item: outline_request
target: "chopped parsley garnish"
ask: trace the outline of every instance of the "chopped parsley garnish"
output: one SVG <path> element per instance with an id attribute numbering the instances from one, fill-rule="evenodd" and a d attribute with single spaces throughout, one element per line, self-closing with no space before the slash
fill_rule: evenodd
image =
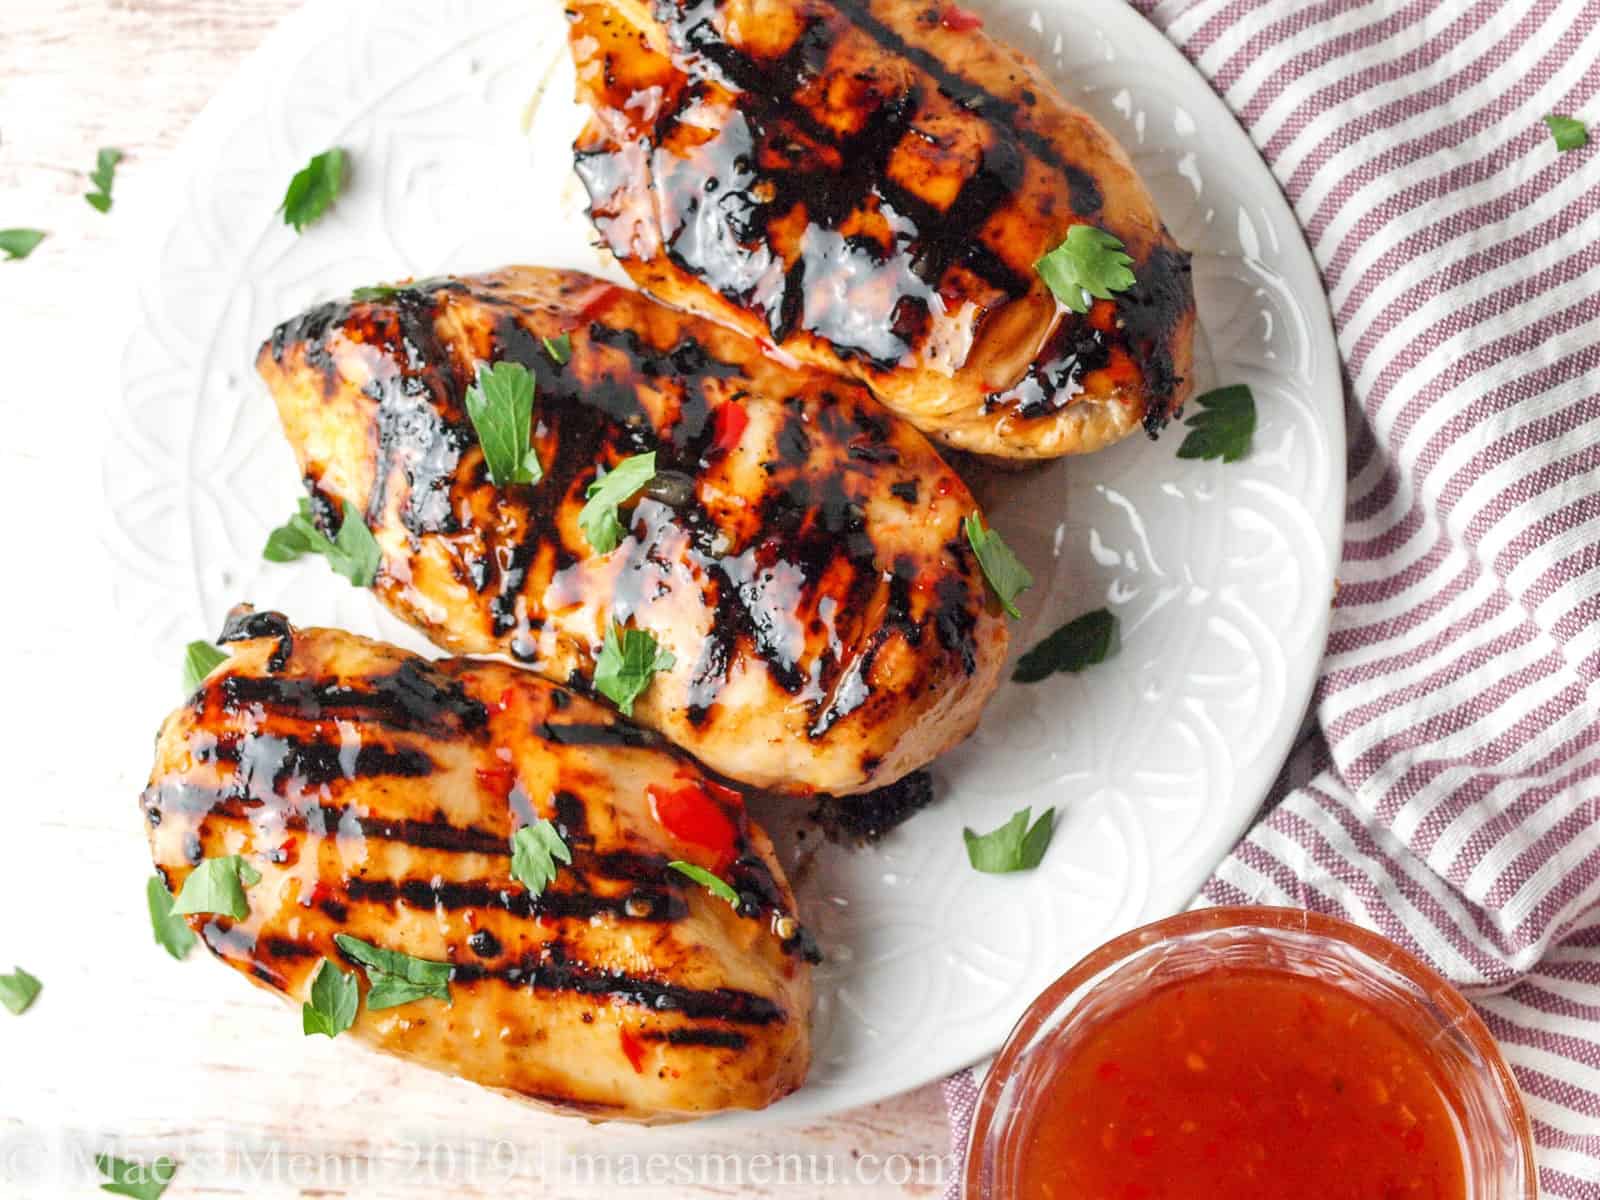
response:
<path id="1" fill-rule="evenodd" d="M 450 1005 L 449 982 L 454 971 L 453 964 L 422 959 L 376 946 L 346 934 L 335 934 L 335 942 L 345 954 L 365 968 L 369 983 L 367 1006 L 370 1011 L 378 1011 L 432 996 Z"/>
<path id="2" fill-rule="evenodd" d="M 359 986 L 355 973 L 342 971 L 324 957 L 313 977 L 309 1000 L 303 1004 L 302 1015 L 303 1032 L 307 1036 L 320 1034 L 332 1038 L 349 1029 L 354 1023 L 359 1005 Z"/>
<path id="3" fill-rule="evenodd" d="M 963 832 L 970 865 L 980 872 L 998 874 L 1033 869 L 1038 865 L 1050 843 L 1053 832 L 1054 807 L 1047 809 L 1030 828 L 1031 808 L 1024 808 L 1013 815 L 1005 824 L 986 834 L 977 834 L 967 827 Z"/>
<path id="4" fill-rule="evenodd" d="M 194 946 L 197 938 L 182 917 L 174 913 L 174 900 L 162 879 L 153 875 L 147 883 L 147 901 L 154 939 L 174 958 L 182 961 Z"/>
<path id="5" fill-rule="evenodd" d="M 592 547 L 600 554 L 610 553 L 621 542 L 626 532 L 617 516 L 617 510 L 656 476 L 656 453 L 652 451 L 625 458 L 610 472 L 592 482 L 586 490 L 587 501 L 578 517 L 578 524 Z"/>
<path id="6" fill-rule="evenodd" d="M 191 694 L 198 689 L 205 678 L 217 666 L 228 659 L 227 653 L 204 641 L 189 642 L 185 650 L 184 665 L 184 681 L 186 694 Z"/>
<path id="7" fill-rule="evenodd" d="M 624 715 L 632 716 L 633 701 L 649 687 L 654 674 L 672 668 L 676 662 L 674 653 L 660 649 L 654 636 L 647 631 L 636 629 L 621 631 L 614 625 L 608 625 L 602 645 L 602 651 L 596 663 L 593 679 L 595 689 L 614 702 Z"/>
<path id="8" fill-rule="evenodd" d="M 399 285 L 378 284 L 358 287 L 351 291 L 351 300 L 359 302 L 375 302 L 392 300 L 405 289 Z"/>
<path id="9" fill-rule="evenodd" d="M 1552 114 L 1543 118 L 1556 144 L 1558 151 L 1564 152 L 1578 149 L 1586 145 L 1589 140 L 1587 126 L 1580 120 L 1566 115 Z"/>
<path id="10" fill-rule="evenodd" d="M 1254 400 L 1249 385 L 1233 385 L 1208 392 L 1196 398 L 1194 402 L 1201 409 L 1184 422 L 1191 429 L 1176 454 L 1181 459 L 1221 459 L 1225 464 L 1237 461 L 1248 455 L 1257 420 Z"/>
<path id="11" fill-rule="evenodd" d="M 704 887 L 714 895 L 730 904 L 737 910 L 740 903 L 739 895 L 732 886 L 713 873 L 694 864 L 679 860 L 668 862 L 669 867 Z"/>
<path id="12" fill-rule="evenodd" d="M 342 149 L 334 148 L 312 158 L 307 165 L 294 175 L 287 189 L 281 207 L 285 224 L 292 226 L 297 233 L 322 217 L 343 189 L 346 177 L 347 157 Z"/>
<path id="13" fill-rule="evenodd" d="M 0 1004 L 15 1015 L 20 1015 L 30 1007 L 42 989 L 41 981 L 21 968 L 17 966 L 10 975 L 0 975 Z"/>
<path id="14" fill-rule="evenodd" d="M 360 514 L 348 503 L 344 504 L 342 521 L 336 538 L 329 540 L 315 525 L 309 500 L 302 498 L 299 502 L 299 512 L 284 525 L 272 531 L 263 550 L 263 558 L 275 562 L 290 562 L 309 552 L 324 555 L 333 569 L 358 587 L 369 587 L 375 579 L 382 555 L 379 545 Z"/>
<path id="15" fill-rule="evenodd" d="M 535 384 L 534 376 L 525 366 L 514 362 L 499 362 L 490 367 L 478 365 L 476 381 L 465 393 L 465 408 L 479 439 L 490 480 L 499 488 L 513 483 L 537 484 L 544 475 L 536 452 L 530 443 Z"/>
<path id="16" fill-rule="evenodd" d="M 112 189 L 116 168 L 124 156 L 120 150 L 113 148 L 103 148 L 98 151 L 95 169 L 90 172 L 89 178 L 95 189 L 85 195 L 86 202 L 101 213 L 107 213 L 112 206 Z"/>
<path id="17" fill-rule="evenodd" d="M 110 1182 L 100 1185 L 103 1192 L 115 1195 L 129 1197 L 133 1200 L 158 1200 L 171 1184 L 176 1170 L 176 1163 L 168 1157 L 159 1157 L 148 1165 L 103 1154 L 95 1155 L 96 1167 Z"/>
<path id="18" fill-rule="evenodd" d="M 977 557 L 986 579 L 1007 613 L 1014 618 L 1020 618 L 1021 614 L 1015 603 L 1017 597 L 1034 584 L 1032 575 L 1005 543 L 997 532 L 984 526 L 982 519 L 976 512 L 965 517 L 964 526 L 967 538 Z"/>
<path id="19" fill-rule="evenodd" d="M 8 261 L 26 259 L 48 235 L 44 231 L 25 228 L 0 229 L 0 252 L 4 253 Z"/>
<path id="20" fill-rule="evenodd" d="M 204 914 L 218 914 L 241 920 L 249 915 L 249 907 L 245 889 L 258 883 L 261 877 L 258 871 L 238 855 L 205 859 L 194 868 L 186 879 L 172 908 L 173 915 Z"/>
<path id="21" fill-rule="evenodd" d="M 437 286 L 448 281 L 449 276 L 433 276 L 404 282 L 384 283 L 353 288 L 350 300 L 358 302 L 384 302 L 393 300 L 404 293 Z"/>
<path id="22" fill-rule="evenodd" d="M 539 819 L 532 824 L 518 828 L 512 838 L 512 876 L 527 888 L 530 897 L 538 897 L 556 876 L 558 870 L 557 861 L 567 864 L 572 862 L 571 852 L 556 828 L 549 820 Z"/>
<path id="23" fill-rule="evenodd" d="M 1107 610 L 1102 608 L 1083 615 L 1060 627 L 1019 658 L 1012 678 L 1021 684 L 1038 682 L 1058 672 L 1075 673 L 1103 661 L 1112 647 L 1116 624 L 1115 617 Z"/>
<path id="24" fill-rule="evenodd" d="M 1079 224 L 1071 227 L 1064 240 L 1035 263 L 1035 269 L 1059 302 L 1074 313 L 1087 314 L 1092 304 L 1092 298 L 1111 299 L 1115 293 L 1125 291 L 1137 281 L 1131 269 L 1133 260 L 1125 253 L 1123 242 L 1108 232 L 1093 225 Z"/>
<path id="25" fill-rule="evenodd" d="M 571 358 L 571 340 L 569 334 L 563 333 L 554 338 L 542 338 L 543 345 L 550 358 L 558 365 L 565 365 Z"/>

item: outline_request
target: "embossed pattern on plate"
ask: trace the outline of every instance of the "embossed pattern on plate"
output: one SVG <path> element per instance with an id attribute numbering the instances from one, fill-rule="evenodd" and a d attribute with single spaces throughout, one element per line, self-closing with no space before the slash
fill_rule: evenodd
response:
<path id="1" fill-rule="evenodd" d="M 912 1088 L 994 1050 L 1031 997 L 1087 949 L 1135 924 L 1181 909 L 1254 813 L 1298 727 L 1325 636 L 1343 500 L 1342 395 L 1326 304 L 1294 218 L 1244 134 L 1183 58 L 1133 11 L 1098 0 L 988 0 L 988 27 L 1037 59 L 1129 148 L 1178 240 L 1193 250 L 1201 326 L 1198 385 L 1250 382 L 1261 417 L 1253 455 L 1235 466 L 1177 460 L 1181 430 L 1031 473 L 975 480 L 992 519 L 1039 577 L 1016 633 L 1019 652 L 1074 614 L 1107 603 L 1121 618 L 1120 647 L 1104 667 L 1028 687 L 1004 686 L 972 739 L 937 765 L 939 802 L 872 851 L 845 852 L 770 820 L 822 945 L 815 1068 L 806 1089 L 755 1120 L 817 1116 Z M 264 535 L 291 510 L 299 490 L 292 459 L 250 360 L 275 321 L 360 284 L 527 261 L 612 273 L 593 252 L 568 148 L 579 124 L 559 7 L 511 0 L 315 2 L 277 30 L 193 127 L 157 195 L 134 201 L 133 295 L 104 483 L 117 612 L 168 659 L 239 599 L 426 649 L 425 643 L 317 562 L 275 567 L 258 558 Z M 1059 810 L 1055 843 L 1040 870 L 1012 877 L 979 876 L 965 865 L 961 827 L 992 828 L 1023 804 Z M 273 213 L 289 177 L 310 155 L 337 143 L 352 153 L 352 186 L 329 217 L 297 239 Z M 449 1109 L 464 1121 L 499 1098 L 465 1089 Z M 352 1076 L 390 1069 L 352 1052 L 340 1064 Z"/>

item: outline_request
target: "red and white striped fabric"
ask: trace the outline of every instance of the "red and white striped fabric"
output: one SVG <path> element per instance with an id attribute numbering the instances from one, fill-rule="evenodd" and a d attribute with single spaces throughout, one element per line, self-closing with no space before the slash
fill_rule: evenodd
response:
<path id="1" fill-rule="evenodd" d="M 1314 707 L 1318 731 L 1287 766 L 1260 821 L 1203 890 L 1203 902 L 1295 904 L 1351 918 L 1412 949 L 1469 990 L 1516 1071 L 1535 1123 L 1545 1195 L 1600 1199 L 1600 96 L 1600 0 L 1134 0 L 1206 75 L 1245 125 L 1292 201 L 1325 278 L 1349 385 L 1349 492 L 1341 581 Z M 1559 154 L 1541 118 L 1550 112 L 1586 116 L 1597 137 L 1587 149 Z M 946 1082 L 956 1147 L 963 1147 L 976 1086 L 972 1071 Z"/>

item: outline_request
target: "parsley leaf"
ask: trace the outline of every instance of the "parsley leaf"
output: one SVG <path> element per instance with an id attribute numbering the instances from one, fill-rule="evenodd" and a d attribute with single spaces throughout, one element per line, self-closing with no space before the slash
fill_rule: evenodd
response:
<path id="1" fill-rule="evenodd" d="M 204 641 L 191 641 L 186 647 L 184 661 L 184 680 L 186 693 L 193 694 L 213 669 L 229 657 L 227 653 Z"/>
<path id="2" fill-rule="evenodd" d="M 280 563 L 293 561 L 307 553 L 320 553 L 327 540 L 315 526 L 309 501 L 303 498 L 298 501 L 298 512 L 283 525 L 271 531 L 263 550 L 263 556 L 266 560 Z"/>
<path id="3" fill-rule="evenodd" d="M 448 985 L 455 969 L 451 963 L 426 960 L 376 946 L 346 934 L 335 934 L 335 942 L 344 953 L 365 968 L 370 985 L 367 1000 L 368 1011 L 377 1011 L 432 997 L 452 1003 Z"/>
<path id="4" fill-rule="evenodd" d="M 320 1034 L 333 1038 L 350 1028 L 354 1023 L 359 1005 L 359 986 L 355 974 L 342 971 L 327 959 L 323 958 L 312 981 L 309 1001 L 303 1003 L 302 1015 L 303 1031 L 306 1036 Z"/>
<path id="5" fill-rule="evenodd" d="M 1110 300 L 1115 292 L 1125 291 L 1134 285 L 1135 277 L 1130 268 L 1133 261 L 1124 251 L 1124 243 L 1108 232 L 1093 225 L 1079 224 L 1070 227 L 1064 241 L 1035 262 L 1035 269 L 1059 302 L 1075 313 L 1086 314 L 1092 305 L 1091 296 Z"/>
<path id="6" fill-rule="evenodd" d="M 0 229 L 0 252 L 4 253 L 8 261 L 20 260 L 28 257 L 47 235 L 44 231 L 25 228 Z"/>
<path id="7" fill-rule="evenodd" d="M 1116 625 L 1115 616 L 1103 608 L 1083 615 L 1060 627 L 1019 658 L 1012 678 L 1021 684 L 1038 682 L 1058 672 L 1075 673 L 1103 661 L 1111 648 Z"/>
<path id="8" fill-rule="evenodd" d="M 986 578 L 1005 610 L 1011 617 L 1020 619 L 1021 614 L 1015 603 L 1016 597 L 1033 585 L 1034 581 L 1031 574 L 994 530 L 985 528 L 981 517 L 975 512 L 967 516 L 964 523 L 965 532 Z"/>
<path id="9" fill-rule="evenodd" d="M 169 1157 L 159 1157 L 149 1165 L 100 1154 L 95 1156 L 96 1167 L 110 1182 L 101 1185 L 101 1190 L 114 1195 L 130 1197 L 134 1200 L 158 1200 L 172 1182 L 177 1166 Z"/>
<path id="10" fill-rule="evenodd" d="M 381 560 L 381 549 L 362 516 L 346 502 L 339 531 L 330 549 L 320 549 L 334 570 L 348 579 L 356 587 L 369 587 L 375 579 Z"/>
<path id="11" fill-rule="evenodd" d="M 530 442 L 535 383 L 534 376 L 524 365 L 512 362 L 499 362 L 490 367 L 478 366 L 476 381 L 465 393 L 465 408 L 478 436 L 491 481 L 499 488 L 512 483 L 537 484 L 543 477 L 542 467 Z"/>
<path id="12" fill-rule="evenodd" d="M 343 505 L 343 518 L 337 536 L 331 541 L 318 529 L 313 520 L 310 502 L 303 497 L 299 502 L 299 512 L 284 525 L 272 531 L 263 549 L 263 558 L 275 562 L 290 562 L 307 553 L 321 554 L 327 558 L 331 567 L 357 587 L 369 587 L 375 579 L 382 556 L 381 549 L 360 514 L 347 502 Z"/>
<path id="13" fill-rule="evenodd" d="M 566 864 L 572 863 L 571 852 L 550 820 L 540 819 L 532 824 L 518 828 L 512 838 L 512 876 L 527 888 L 531 898 L 541 894 L 557 874 L 556 860 Z"/>
<path id="14" fill-rule="evenodd" d="M 261 881 L 259 872 L 237 855 L 204 859 L 187 877 L 172 909 L 174 916 L 200 913 L 226 915 L 238 921 L 247 917 L 250 909 L 244 889 Z"/>
<path id="15" fill-rule="evenodd" d="M 563 333 L 552 339 L 547 337 L 542 339 L 545 350 L 551 359 L 558 365 L 565 365 L 571 358 L 571 340 L 569 334 Z"/>
<path id="16" fill-rule="evenodd" d="M 107 213 L 112 205 L 111 193 L 116 167 L 124 156 L 120 150 L 113 148 L 103 148 L 98 151 L 96 166 L 89 176 L 96 189 L 86 194 L 85 200 L 100 213 Z"/>
<path id="17" fill-rule="evenodd" d="M 587 501 L 578 517 L 578 524 L 593 548 L 600 554 L 608 553 L 620 543 L 626 532 L 615 514 L 618 506 L 626 502 L 656 476 L 656 453 L 652 451 L 625 458 L 610 472 L 591 483 L 586 491 Z"/>
<path id="18" fill-rule="evenodd" d="M 1248 385 L 1233 385 L 1205 393 L 1194 400 L 1201 410 L 1188 418 L 1184 424 L 1191 428 L 1176 455 L 1181 459 L 1220 459 L 1226 463 L 1238 461 L 1248 454 L 1256 424 L 1256 411 L 1252 393 Z"/>
<path id="19" fill-rule="evenodd" d="M 694 864 L 679 860 L 668 862 L 669 867 L 703 886 L 713 894 L 738 909 L 740 902 L 739 894 L 726 882 L 713 873 Z"/>
<path id="20" fill-rule="evenodd" d="M 1586 145 L 1589 140 L 1587 128 L 1582 121 L 1572 117 L 1556 114 L 1544 116 L 1543 120 L 1549 129 L 1559 151 L 1564 152 L 1577 149 Z"/>
<path id="21" fill-rule="evenodd" d="M 312 158 L 307 165 L 294 175 L 288 187 L 280 209 L 284 216 L 284 222 L 299 232 L 320 218 L 341 192 L 345 184 L 347 156 L 342 149 L 334 148 Z"/>
<path id="22" fill-rule="evenodd" d="M 404 293 L 430 287 L 435 287 L 448 280 L 448 276 L 433 276 L 420 279 L 412 279 L 406 282 L 384 283 L 353 288 L 350 300 L 360 302 L 381 302 L 393 300 Z"/>
<path id="23" fill-rule="evenodd" d="M 1023 808 L 1000 827 L 986 834 L 977 834 L 965 827 L 963 833 L 970 865 L 980 872 L 998 874 L 1034 869 L 1039 864 L 1052 838 L 1054 808 L 1047 809 L 1030 828 L 1031 808 Z"/>
<path id="24" fill-rule="evenodd" d="M 30 1007 L 42 989 L 41 981 L 21 968 L 17 966 L 10 975 L 0 975 L 0 1003 L 14 1015 L 20 1015 Z"/>
<path id="25" fill-rule="evenodd" d="M 173 912 L 174 900 L 160 876 L 152 876 L 147 883 L 147 901 L 154 939 L 174 958 L 182 961 L 194 946 L 196 937 L 185 921 Z"/>
<path id="26" fill-rule="evenodd" d="M 609 625 L 606 631 L 601 652 L 594 671 L 593 684 L 598 691 L 613 701 L 624 715 L 631 716 L 635 699 L 646 690 L 656 672 L 670 670 L 677 661 L 672 652 L 659 649 L 655 637 L 647 631 L 636 629 L 621 631 L 614 625 Z"/>

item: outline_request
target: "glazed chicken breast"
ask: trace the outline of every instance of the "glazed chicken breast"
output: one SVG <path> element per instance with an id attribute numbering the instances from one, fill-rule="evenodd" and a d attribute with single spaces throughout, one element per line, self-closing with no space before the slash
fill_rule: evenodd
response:
<path id="1" fill-rule="evenodd" d="M 1128 157 L 1100 124 L 1068 103 L 1035 64 L 986 36 L 971 13 L 927 0 L 569 0 L 579 98 L 594 114 L 576 143 L 577 166 L 600 238 L 636 282 L 656 297 L 776 345 L 793 358 L 861 379 L 895 412 L 951 447 L 1004 459 L 1028 460 L 1096 450 L 1142 427 L 1154 436 L 1190 391 L 1194 308 L 1188 256 L 1173 242 Z M 1057 302 L 1034 268 L 1078 224 L 1090 224 L 1122 240 L 1136 283 L 1080 315 Z"/>
<path id="2" fill-rule="evenodd" d="M 233 653 L 161 727 L 151 779 L 141 798 L 156 868 L 175 895 L 203 860 L 237 856 L 260 877 L 245 888 L 248 916 L 192 915 L 188 924 L 212 952 L 259 985 L 301 1003 L 323 961 L 360 976 L 363 1002 L 350 1033 L 373 1047 L 564 1112 L 641 1121 L 678 1120 L 726 1109 L 763 1107 L 800 1086 L 809 1062 L 810 940 L 794 918 L 794 900 L 766 836 L 744 813 L 741 797 L 650 733 L 622 722 L 615 713 L 512 665 L 455 659 L 435 662 L 333 629 L 294 630 L 280 614 L 235 610 L 223 635 Z M 336 934 L 448 967 L 448 992 L 383 1008 L 360 961 Z M 513 874 L 513 834 L 541 820 L 554 824 L 572 860 L 537 894 Z M 739 910 L 667 864 L 680 859 L 714 872 L 738 891 Z"/>
<path id="3" fill-rule="evenodd" d="M 1006 655 L 1007 633 L 962 525 L 977 507 L 966 487 L 920 434 L 847 379 L 779 365 L 743 336 L 580 274 L 519 267 L 487 276 L 414 285 L 379 300 L 326 304 L 280 327 L 258 357 L 325 534 L 335 535 L 347 510 L 367 523 L 383 552 L 375 593 L 441 646 L 459 653 L 502 652 L 557 681 L 589 693 L 608 629 L 644 630 L 671 659 L 633 703 L 632 716 L 726 776 L 783 794 L 850 794 L 889 785 L 932 759 L 973 729 Z M 539 483 L 494 486 L 463 400 L 480 364 L 521 363 L 536 377 L 531 440 L 543 472 Z M 621 509 L 621 543 L 601 554 L 578 521 L 590 487 L 627 457 L 654 452 L 656 478 Z"/>

